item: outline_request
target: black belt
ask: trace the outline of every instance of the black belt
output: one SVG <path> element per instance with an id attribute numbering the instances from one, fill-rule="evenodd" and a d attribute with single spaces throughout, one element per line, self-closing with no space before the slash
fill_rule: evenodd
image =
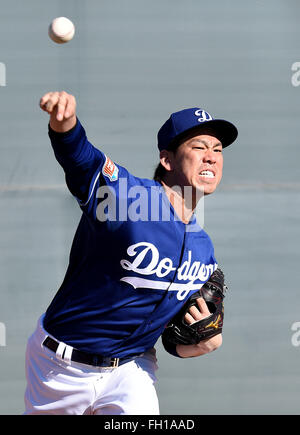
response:
<path id="1" fill-rule="evenodd" d="M 105 357 L 98 354 L 93 354 L 82 351 L 72 348 L 71 361 L 99 367 L 115 368 L 129 361 L 138 356 L 138 355 L 133 356 L 129 357 L 119 358 L 115 358 Z M 48 336 L 47 336 L 45 340 L 43 341 L 43 345 L 52 351 L 56 352 L 59 345 L 59 342 L 55 340 Z M 62 355 L 63 360 L 64 355 Z"/>

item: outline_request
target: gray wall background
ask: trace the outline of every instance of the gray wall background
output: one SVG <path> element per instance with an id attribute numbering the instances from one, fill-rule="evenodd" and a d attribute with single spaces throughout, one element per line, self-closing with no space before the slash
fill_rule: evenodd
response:
<path id="1" fill-rule="evenodd" d="M 205 228 L 213 239 L 217 256 L 224 269 L 230 290 L 226 298 L 223 346 L 212 354 L 189 360 L 181 360 L 168 355 L 158 341 L 159 372 L 157 388 L 163 414 L 298 414 L 300 386 L 299 365 L 300 348 L 292 344 L 292 325 L 299 320 L 299 190 L 299 146 L 300 89 L 292 84 L 292 64 L 300 60 L 299 2 L 295 0 L 272 0 L 245 2 L 234 0 L 208 2 L 203 0 L 100 0 L 76 1 L 1 0 L 0 21 L 0 61 L 6 65 L 6 86 L 0 86 L 1 149 L 0 168 L 0 322 L 6 329 L 0 340 L 0 414 L 19 414 L 23 412 L 25 346 L 40 314 L 45 311 L 64 276 L 73 235 L 80 217 L 80 211 L 65 187 L 63 173 L 53 157 L 47 134 L 48 116 L 37 107 L 40 97 L 49 90 L 65 90 L 75 95 L 78 103 L 78 114 L 92 142 L 136 175 L 150 178 L 157 161 L 156 132 L 172 111 L 195 106 L 204 107 L 216 117 L 223 117 L 236 123 L 239 129 L 239 140 L 224 152 L 224 176 L 218 191 L 205 200 Z M 47 30 L 49 22 L 56 16 L 67 16 L 76 24 L 76 35 L 70 43 L 58 46 L 48 39 Z"/>

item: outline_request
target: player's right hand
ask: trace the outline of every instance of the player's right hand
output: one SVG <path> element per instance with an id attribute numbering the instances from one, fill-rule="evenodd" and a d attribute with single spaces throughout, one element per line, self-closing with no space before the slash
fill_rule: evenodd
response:
<path id="1" fill-rule="evenodd" d="M 50 114 L 50 125 L 53 130 L 60 132 L 65 132 L 69 130 L 75 126 L 76 122 L 76 100 L 74 96 L 65 92 L 65 91 L 60 92 L 56 91 L 57 92 L 49 92 L 44 95 L 40 100 L 40 108 L 44 111 Z"/>
<path id="2" fill-rule="evenodd" d="M 196 299 L 198 307 L 194 306 L 194 305 L 189 308 L 189 312 L 185 313 L 184 320 L 185 320 L 187 324 L 191 325 L 194 323 L 207 317 L 211 314 L 205 301 L 204 298 L 201 297 Z"/>

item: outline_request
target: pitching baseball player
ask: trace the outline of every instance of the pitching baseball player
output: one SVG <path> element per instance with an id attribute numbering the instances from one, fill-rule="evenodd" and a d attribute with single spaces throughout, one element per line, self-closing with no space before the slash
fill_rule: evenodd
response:
<path id="1" fill-rule="evenodd" d="M 64 170 L 67 186 L 83 212 L 72 244 L 67 271 L 62 283 L 45 313 L 39 318 L 36 329 L 28 340 L 26 354 L 26 371 L 25 414 L 159 414 L 159 406 L 155 388 L 157 364 L 154 346 L 161 335 L 167 352 L 180 358 L 200 356 L 218 348 L 222 341 L 224 275 L 219 270 L 211 240 L 208 235 L 198 224 L 194 214 L 200 190 L 205 195 L 213 193 L 221 179 L 223 162 L 222 150 L 237 138 L 237 128 L 228 121 L 213 118 L 208 112 L 199 108 L 186 109 L 172 114 L 158 132 L 158 146 L 160 153 L 160 163 L 153 180 L 136 177 L 90 143 L 76 113 L 75 97 L 64 92 L 49 92 L 41 98 L 40 107 L 50 114 L 49 134 L 55 157 Z"/>

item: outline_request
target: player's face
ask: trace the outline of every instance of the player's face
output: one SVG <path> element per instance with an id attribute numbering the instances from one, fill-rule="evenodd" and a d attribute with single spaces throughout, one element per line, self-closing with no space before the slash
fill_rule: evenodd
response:
<path id="1" fill-rule="evenodd" d="M 182 186 L 191 186 L 202 191 L 206 195 L 214 192 L 221 180 L 222 176 L 223 162 L 222 145 L 217 137 L 207 134 L 202 134 L 188 139 L 179 146 L 173 156 L 173 170 L 177 183 Z"/>

